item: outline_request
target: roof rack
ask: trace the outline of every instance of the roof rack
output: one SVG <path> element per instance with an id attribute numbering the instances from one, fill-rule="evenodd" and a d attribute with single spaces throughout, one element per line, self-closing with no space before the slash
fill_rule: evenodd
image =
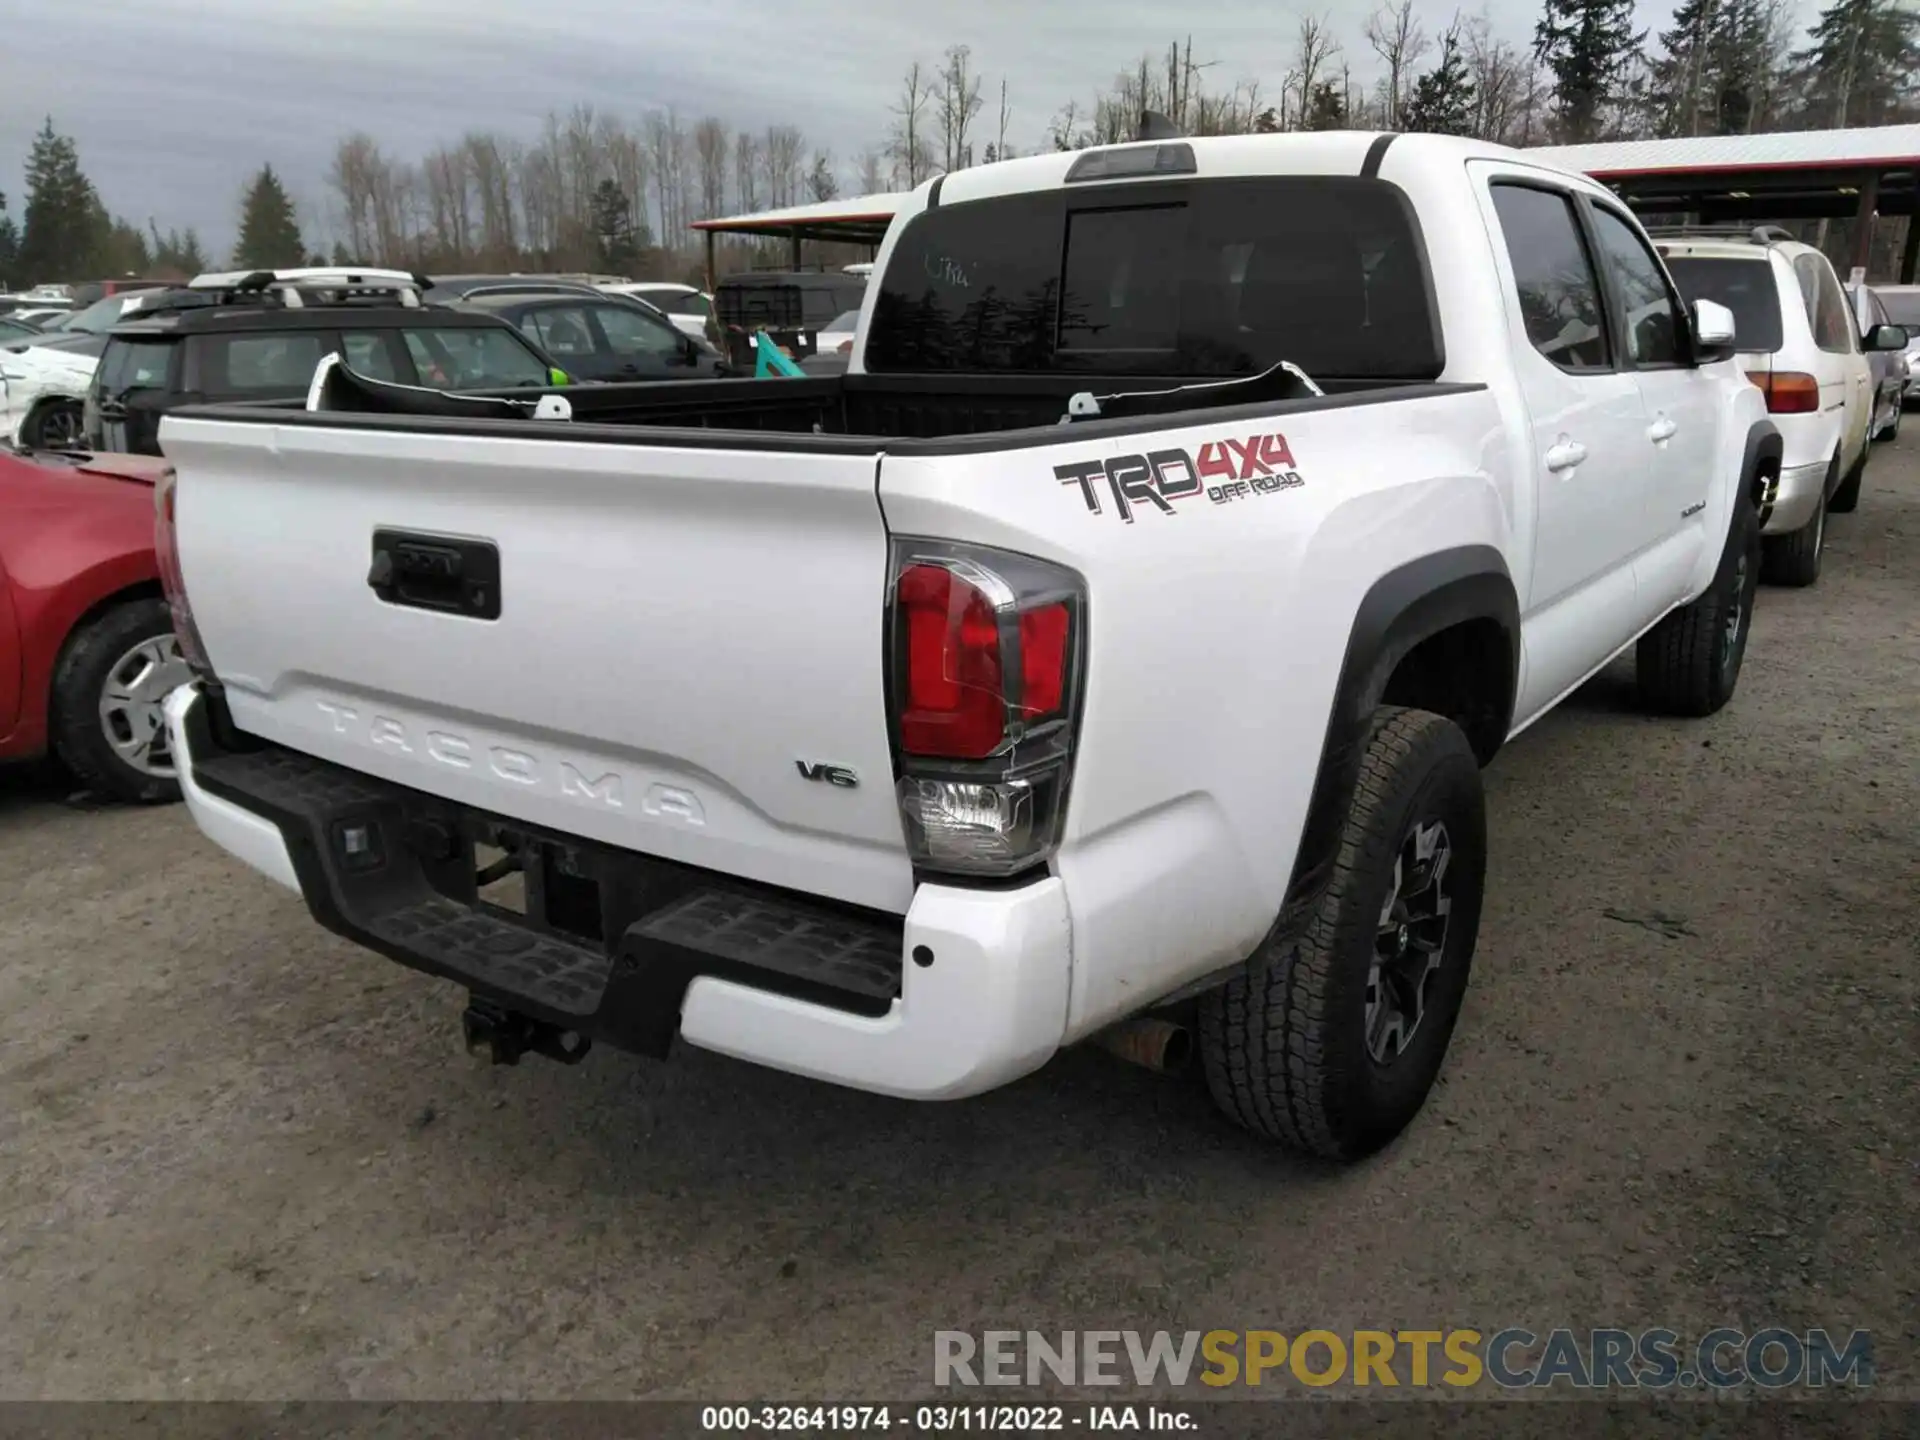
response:
<path id="1" fill-rule="evenodd" d="M 422 304 L 421 293 L 434 283 L 423 275 L 405 271 L 350 267 L 317 267 L 292 269 L 204 273 L 188 282 L 187 289 L 222 292 L 222 303 L 244 297 L 272 297 L 288 309 L 304 308 L 313 300 L 321 304 L 342 303 L 373 298 L 391 299 L 405 308 L 419 308 Z"/>
<path id="2" fill-rule="evenodd" d="M 1780 241 L 1794 242 L 1798 238 L 1781 226 L 1766 224 L 1751 226 L 1716 226 L 1680 224 L 1645 227 L 1649 236 L 1658 239 L 1727 239 L 1744 241 L 1764 245 Z"/>

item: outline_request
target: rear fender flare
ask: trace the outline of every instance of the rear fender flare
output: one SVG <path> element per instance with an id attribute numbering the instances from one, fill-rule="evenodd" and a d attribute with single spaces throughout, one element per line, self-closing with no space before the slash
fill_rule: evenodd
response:
<path id="1" fill-rule="evenodd" d="M 1746 437 L 1738 473 L 1742 494 L 1754 506 L 1762 526 L 1769 520 L 1777 489 L 1784 451 L 1782 436 L 1772 421 L 1763 419 L 1752 422 Z"/>
<path id="2" fill-rule="evenodd" d="M 1492 619 L 1507 638 L 1505 692 L 1471 738 L 1482 765 L 1488 762 L 1508 734 L 1518 677 L 1520 629 L 1518 597 L 1503 555 L 1491 546 L 1473 545 L 1437 551 L 1387 572 L 1371 585 L 1356 611 L 1334 695 L 1320 763 L 1277 928 L 1288 929 L 1315 903 L 1331 872 L 1354 789 L 1372 716 L 1398 663 L 1421 642 L 1459 623 Z"/>

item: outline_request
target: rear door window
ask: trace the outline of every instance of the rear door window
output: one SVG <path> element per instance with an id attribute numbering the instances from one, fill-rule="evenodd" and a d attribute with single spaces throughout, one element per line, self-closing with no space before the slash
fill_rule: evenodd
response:
<path id="1" fill-rule="evenodd" d="M 1795 276 L 1800 286 L 1816 345 L 1823 352 L 1841 354 L 1858 353 L 1858 339 L 1848 315 L 1847 307 L 1836 276 L 1824 257 L 1809 253 L 1801 255 L 1794 260 Z"/>
<path id="2" fill-rule="evenodd" d="M 1752 353 L 1778 352 L 1784 341 L 1780 294 L 1771 261 L 1765 257 L 1739 258 L 1668 256 L 1667 266 L 1684 298 L 1690 302 L 1705 300 L 1720 304 L 1733 314 L 1735 321 L 1735 343 L 1740 351 Z"/>
<path id="3" fill-rule="evenodd" d="M 1495 184 L 1490 190 L 1514 277 L 1517 302 L 1530 343 L 1559 368 L 1573 373 L 1612 370 L 1613 362 L 1596 273 L 1577 221 L 1571 197 L 1561 192 L 1521 185 Z"/>
<path id="4" fill-rule="evenodd" d="M 296 395 L 305 392 L 322 357 L 332 349 L 331 335 L 313 331 L 266 335 L 216 335 L 196 337 L 203 350 L 200 366 L 201 384 L 199 388 L 209 395 L 259 396 Z"/>
<path id="5" fill-rule="evenodd" d="M 1011 196 L 940 206 L 909 221 L 878 284 L 866 357 L 869 370 L 1087 371 L 1120 374 L 1251 374 L 1288 360 L 1318 379 L 1435 378 L 1444 364 L 1422 237 L 1405 195 L 1387 182 L 1358 177 L 1324 176 L 1140 183 Z"/>
<path id="6" fill-rule="evenodd" d="M 568 368 L 593 359 L 596 349 L 593 329 L 584 306 L 567 306 L 537 309 L 523 318 L 520 328 L 534 337 L 544 350 L 563 366 Z"/>
<path id="7" fill-rule="evenodd" d="M 508 328 L 491 326 L 410 328 L 400 332 L 421 384 L 437 389 L 480 390 L 549 385 L 552 381 L 545 363 Z"/>
<path id="8" fill-rule="evenodd" d="M 404 374 L 400 358 L 393 348 L 395 338 L 390 332 L 356 332 L 343 335 L 343 352 L 346 365 L 356 373 L 377 380 L 392 383 L 406 383 L 409 378 Z"/>

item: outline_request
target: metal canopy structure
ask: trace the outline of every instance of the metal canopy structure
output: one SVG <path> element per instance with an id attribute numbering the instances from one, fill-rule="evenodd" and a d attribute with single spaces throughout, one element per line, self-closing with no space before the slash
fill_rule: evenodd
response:
<path id="1" fill-rule="evenodd" d="M 715 218 L 693 222 L 692 228 L 705 234 L 708 289 L 712 289 L 715 272 L 715 238 L 720 234 L 735 234 L 765 239 L 787 239 L 794 268 L 799 268 L 803 241 L 863 244 L 869 248 L 869 258 L 876 252 L 900 206 L 909 198 L 908 193 L 889 192 L 789 207 L 733 217 Z"/>
<path id="2" fill-rule="evenodd" d="M 1853 264 L 1863 268 L 1868 262 L 1875 216 L 1913 217 L 1920 206 L 1920 125 L 1908 125 L 1542 147 L 1527 152 L 1545 161 L 1592 175 L 1642 214 L 1685 215 L 1705 225 L 1753 220 L 1855 219 Z M 1920 226 L 1910 223 L 1899 269 L 1902 283 L 1913 283 Z"/>

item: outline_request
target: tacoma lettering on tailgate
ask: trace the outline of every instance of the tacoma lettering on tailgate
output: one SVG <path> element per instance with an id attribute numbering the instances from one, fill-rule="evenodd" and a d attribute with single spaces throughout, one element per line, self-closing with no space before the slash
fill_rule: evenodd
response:
<path id="1" fill-rule="evenodd" d="M 1132 524 L 1135 508 L 1151 508 L 1163 514 L 1174 514 L 1176 502 L 1202 496 L 1215 505 L 1304 486 L 1285 436 L 1277 432 L 1203 443 L 1196 460 L 1185 449 L 1173 448 L 1054 466 L 1054 476 L 1063 485 L 1077 485 L 1090 513 L 1102 514 L 1102 492 L 1109 493 L 1121 521 Z"/>

